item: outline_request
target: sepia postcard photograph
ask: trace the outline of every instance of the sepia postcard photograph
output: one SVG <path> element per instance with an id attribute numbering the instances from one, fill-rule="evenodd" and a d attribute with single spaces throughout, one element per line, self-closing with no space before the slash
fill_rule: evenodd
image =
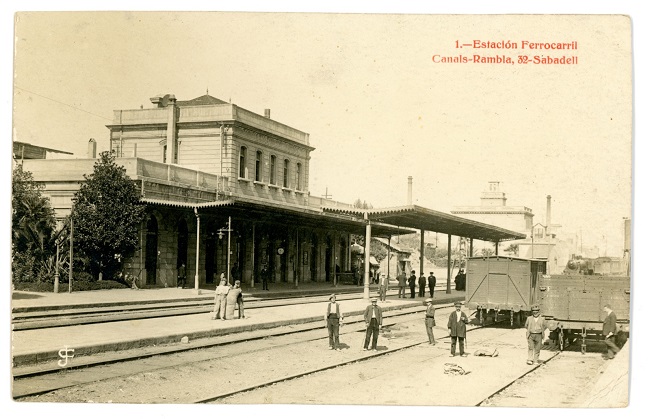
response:
<path id="1" fill-rule="evenodd" d="M 648 114 L 635 106 L 639 78 L 636 29 L 644 24 L 627 6 L 535 12 L 524 8 L 414 9 L 384 7 L 320 9 L 254 7 L 216 10 L 135 10 L 136 3 L 113 10 L 47 6 L 4 12 L 5 62 L 6 142 L 7 228 L 5 232 L 8 317 L 3 400 L 13 416 L 34 414 L 61 417 L 221 414 L 305 417 L 467 414 L 496 417 L 502 412 L 529 415 L 627 415 L 644 403 L 642 385 L 632 381 L 634 331 L 644 332 L 632 316 L 639 288 L 635 275 L 637 225 L 635 185 L 637 127 Z"/>

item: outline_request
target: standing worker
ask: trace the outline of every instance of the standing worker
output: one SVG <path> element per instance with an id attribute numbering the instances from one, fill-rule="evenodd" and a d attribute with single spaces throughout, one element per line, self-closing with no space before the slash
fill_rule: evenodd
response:
<path id="1" fill-rule="evenodd" d="M 370 342 L 370 339 L 372 335 L 372 344 L 371 348 L 373 351 L 377 351 L 377 342 L 382 323 L 382 309 L 377 304 L 377 298 L 371 298 L 371 304 L 366 307 L 364 314 L 364 318 L 366 325 L 366 333 L 363 350 L 366 351 Z"/>
<path id="2" fill-rule="evenodd" d="M 185 288 L 186 284 L 186 277 L 187 279 L 186 272 L 186 268 L 185 263 L 181 263 L 181 264 L 178 269 L 178 274 L 177 279 L 178 279 L 177 283 L 177 287 Z"/>
<path id="3" fill-rule="evenodd" d="M 262 269 L 261 273 L 262 279 L 263 290 L 269 290 L 268 285 L 270 275 L 270 271 L 267 264 L 265 264 Z"/>
<path id="4" fill-rule="evenodd" d="M 433 300 L 434 293 L 434 289 L 436 284 L 436 277 L 435 277 L 433 272 L 430 272 L 430 274 L 428 278 L 428 284 L 430 296 Z"/>
<path id="5" fill-rule="evenodd" d="M 528 343 L 528 353 L 527 364 L 532 365 L 536 363 L 540 364 L 539 357 L 543 339 L 544 331 L 548 328 L 546 320 L 540 317 L 540 310 L 538 305 L 534 305 L 531 307 L 532 315 L 528 317 L 525 324 L 527 341 Z"/>
<path id="6" fill-rule="evenodd" d="M 229 290 L 226 297 L 226 319 L 233 319 L 236 305 L 238 304 L 242 297 L 242 291 L 240 287 L 241 283 L 238 279 L 234 284 L 234 287 Z M 242 314 L 241 305 L 238 313 L 241 319 Z"/>
<path id="7" fill-rule="evenodd" d="M 420 276 L 418 279 L 418 284 L 419 288 L 418 291 L 418 296 L 421 297 L 425 297 L 425 291 L 427 280 L 425 276 L 424 277 L 424 272 L 421 272 Z"/>
<path id="8" fill-rule="evenodd" d="M 384 302 L 385 300 L 386 302 L 386 296 L 389 283 L 389 280 L 386 275 L 382 273 L 379 280 L 379 287 L 380 301 Z"/>
<path id="9" fill-rule="evenodd" d="M 435 309 L 433 305 L 433 299 L 428 297 L 425 301 L 426 305 L 425 320 L 425 325 L 430 345 L 436 345 L 436 343 L 433 332 L 433 327 L 436 325 L 435 320 Z"/>
<path id="10" fill-rule="evenodd" d="M 325 320 L 327 327 L 329 338 L 329 349 L 332 350 L 332 349 L 340 351 L 339 342 L 339 328 L 343 317 L 342 317 L 339 305 L 336 301 L 336 297 L 333 293 L 329 298 L 329 302 L 325 316 Z"/>
<path id="11" fill-rule="evenodd" d="M 607 355 L 603 355 L 605 359 L 613 359 L 620 349 L 618 347 L 615 342 L 615 337 L 617 330 L 617 319 L 615 314 L 612 310 L 610 304 L 605 304 L 603 309 L 607 314 L 605 319 L 603 323 L 603 328 L 602 333 L 604 337 L 604 341 L 607 347 Z"/>
<path id="12" fill-rule="evenodd" d="M 415 297 L 415 293 L 416 279 L 415 270 L 412 270 L 411 273 L 410 278 L 409 276 L 408 282 L 410 290 L 410 298 L 414 299 Z"/>
<path id="13" fill-rule="evenodd" d="M 401 272 L 397 277 L 398 283 L 398 298 L 405 298 L 406 278 L 405 272 Z"/>
<path id="14" fill-rule="evenodd" d="M 214 310 L 213 311 L 212 320 L 216 320 L 217 318 L 221 318 L 221 320 L 225 320 L 226 310 L 226 299 L 230 288 L 227 284 L 226 286 L 227 280 L 224 278 L 220 280 L 220 284 L 216 287 L 215 294 Z"/>
<path id="15" fill-rule="evenodd" d="M 459 341 L 460 351 L 460 357 L 466 357 L 467 355 L 464 351 L 464 346 L 466 334 L 466 325 L 469 321 L 467 315 L 461 311 L 461 302 L 454 302 L 455 310 L 450 314 L 447 327 L 452 341 L 451 344 L 451 352 L 450 357 L 455 357 L 456 344 L 457 340 Z"/>

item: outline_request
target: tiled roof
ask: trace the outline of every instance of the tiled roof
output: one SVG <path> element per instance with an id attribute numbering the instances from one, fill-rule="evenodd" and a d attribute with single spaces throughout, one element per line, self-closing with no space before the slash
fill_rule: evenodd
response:
<path id="1" fill-rule="evenodd" d="M 190 100 L 184 101 L 176 101 L 176 105 L 180 107 L 189 106 L 218 105 L 223 104 L 227 104 L 227 102 L 221 100 L 207 94 Z"/>

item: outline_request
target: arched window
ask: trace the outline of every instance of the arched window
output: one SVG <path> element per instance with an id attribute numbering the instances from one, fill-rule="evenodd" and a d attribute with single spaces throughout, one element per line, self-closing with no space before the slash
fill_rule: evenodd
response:
<path id="1" fill-rule="evenodd" d="M 283 186 L 284 188 L 288 188 L 289 186 L 289 165 L 290 163 L 288 159 L 285 159 L 284 161 L 283 176 Z"/>
<path id="2" fill-rule="evenodd" d="M 298 190 L 302 190 L 302 167 L 301 163 L 297 163 L 296 168 L 296 177 L 297 175 L 296 188 Z"/>
<path id="3" fill-rule="evenodd" d="M 276 156 L 271 154 L 270 159 L 270 178 L 269 183 L 273 185 L 277 184 L 276 183 Z"/>
<path id="4" fill-rule="evenodd" d="M 239 177 L 242 178 L 246 178 L 247 170 L 246 171 L 247 161 L 247 149 L 245 146 L 241 146 L 240 150 L 239 163 Z"/>
<path id="5" fill-rule="evenodd" d="M 255 172 L 255 181 L 259 182 L 262 181 L 262 160 L 263 156 L 261 151 L 257 151 L 256 153 Z"/>

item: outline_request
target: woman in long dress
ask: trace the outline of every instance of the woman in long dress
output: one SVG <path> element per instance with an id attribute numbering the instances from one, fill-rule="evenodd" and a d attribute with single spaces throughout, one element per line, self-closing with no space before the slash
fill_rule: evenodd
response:
<path id="1" fill-rule="evenodd" d="M 226 283 L 227 283 L 226 279 L 221 279 L 220 284 L 216 287 L 215 294 L 215 303 L 212 318 L 212 320 L 216 320 L 217 318 L 221 318 L 221 320 L 225 320 L 226 310 L 226 298 L 230 288 Z"/>

